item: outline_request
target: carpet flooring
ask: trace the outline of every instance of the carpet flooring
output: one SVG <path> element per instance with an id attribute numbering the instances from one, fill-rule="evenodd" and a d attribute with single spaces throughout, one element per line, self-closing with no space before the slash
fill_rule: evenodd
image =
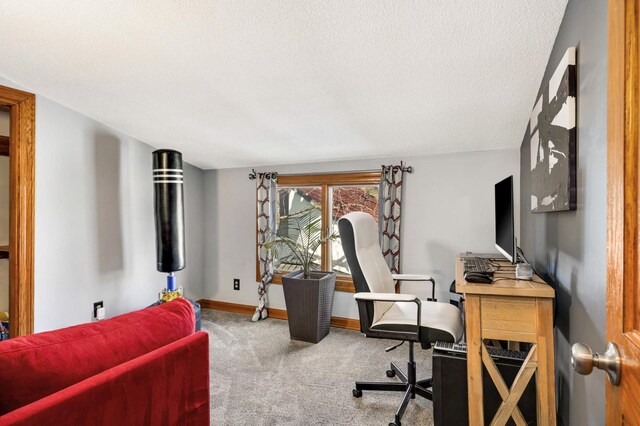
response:
<path id="1" fill-rule="evenodd" d="M 318 344 L 313 344 L 290 340 L 287 321 L 273 319 L 252 323 L 249 316 L 203 309 L 202 314 L 202 329 L 210 334 L 211 424 L 224 425 L 386 425 L 392 421 L 403 394 L 391 392 L 364 392 L 363 398 L 353 398 L 352 391 L 355 380 L 378 381 L 398 381 L 386 377 L 385 372 L 392 360 L 405 371 L 408 354 L 407 344 L 387 354 L 384 349 L 392 344 L 389 340 L 367 339 L 357 331 L 332 328 L 330 334 Z M 418 397 L 407 406 L 402 425 L 433 425 L 432 402 Z M 431 353 L 417 347 L 418 380 L 431 377 Z"/>

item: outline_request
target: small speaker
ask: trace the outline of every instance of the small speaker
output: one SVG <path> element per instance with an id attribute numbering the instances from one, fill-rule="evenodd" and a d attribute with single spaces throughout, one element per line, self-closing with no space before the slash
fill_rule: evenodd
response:
<path id="1" fill-rule="evenodd" d="M 183 175 L 182 154 L 176 150 L 162 150 L 153 151 L 153 175 L 156 235 L 157 271 L 169 273 L 181 270 L 186 266 L 185 253 Z"/>

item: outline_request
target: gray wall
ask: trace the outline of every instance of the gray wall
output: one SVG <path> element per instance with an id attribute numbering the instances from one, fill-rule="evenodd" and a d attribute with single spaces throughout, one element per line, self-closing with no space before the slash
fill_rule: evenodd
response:
<path id="1" fill-rule="evenodd" d="M 431 273 L 438 283 L 438 299 L 449 300 L 448 288 L 454 277 L 455 254 L 466 250 L 494 252 L 494 184 L 508 175 L 514 174 L 516 185 L 516 200 L 519 200 L 519 151 L 511 150 L 477 152 L 402 158 L 415 168 L 415 173 L 407 175 L 403 202 L 402 243 L 402 271 L 406 273 Z M 249 168 L 205 171 L 205 282 L 204 297 L 214 300 L 253 305 L 257 300 L 257 286 L 255 278 L 255 181 L 248 180 Z M 292 174 L 300 173 L 378 169 L 381 164 L 400 163 L 398 158 L 280 166 L 260 169 Z M 350 293 L 336 292 L 333 316 L 357 318 L 357 307 Z M 270 307 L 285 309 L 281 285 L 271 285 L 268 291 Z M 426 298 L 428 292 L 423 284 L 404 284 L 404 290 Z M 241 291 L 233 291 L 233 278 L 241 278 Z"/>
<path id="2" fill-rule="evenodd" d="M 581 425 L 604 425 L 605 376 L 597 371 L 589 376 L 581 376 L 573 373 L 570 363 L 570 347 L 573 342 L 586 342 L 594 350 L 601 351 L 605 348 L 606 254 L 606 105 L 607 63 L 607 2 L 595 0 L 582 1 L 570 0 L 540 88 L 544 87 L 568 47 L 577 45 L 577 165 L 578 207 L 576 211 L 535 215 L 530 213 L 530 173 L 529 136 L 525 136 L 521 149 L 521 218 L 522 230 L 521 247 L 538 272 L 547 276 L 557 287 L 556 359 L 559 412 L 564 424 Z"/>
<path id="3" fill-rule="evenodd" d="M 151 164 L 152 147 L 37 94 L 36 101 L 36 182 L 35 243 L 35 331 L 41 331 L 58 328 L 91 320 L 93 302 L 103 300 L 109 317 L 144 307 L 156 300 L 158 292 L 165 284 L 164 275 L 155 271 L 155 237 Z M 203 171 L 193 166 L 185 165 L 185 196 L 187 268 L 178 274 L 178 283 L 185 286 L 188 296 L 197 299 L 202 295 L 203 247 L 202 225 L 203 217 Z M 0 84 L 15 87 L 12 83 L 0 79 Z"/>

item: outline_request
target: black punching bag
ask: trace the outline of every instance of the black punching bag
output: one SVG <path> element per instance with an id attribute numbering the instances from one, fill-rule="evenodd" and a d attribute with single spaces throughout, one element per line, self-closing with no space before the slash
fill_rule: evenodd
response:
<path id="1" fill-rule="evenodd" d="M 181 153 L 173 150 L 155 150 L 153 154 L 153 175 L 155 202 L 156 245 L 157 257 L 157 271 L 170 273 L 181 270 L 185 267 L 185 248 L 183 198 L 183 170 Z M 169 287 L 170 291 L 175 289 Z"/>

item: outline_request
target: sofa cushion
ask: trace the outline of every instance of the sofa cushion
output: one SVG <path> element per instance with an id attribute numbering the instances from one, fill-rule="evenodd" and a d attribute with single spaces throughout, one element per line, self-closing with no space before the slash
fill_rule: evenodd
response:
<path id="1" fill-rule="evenodd" d="M 89 377 L 194 333 L 195 323 L 193 307 L 186 299 L 177 299 L 171 302 L 122 315 L 110 319 L 7 340 L 0 343 L 0 385 L 2 389 L 0 401 L 0 415 L 4 414 L 79 382 Z"/>

